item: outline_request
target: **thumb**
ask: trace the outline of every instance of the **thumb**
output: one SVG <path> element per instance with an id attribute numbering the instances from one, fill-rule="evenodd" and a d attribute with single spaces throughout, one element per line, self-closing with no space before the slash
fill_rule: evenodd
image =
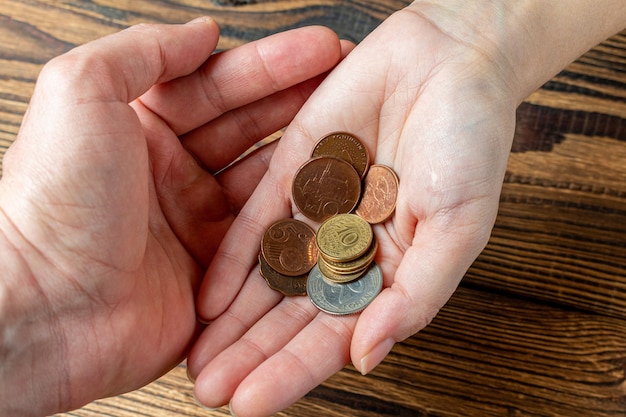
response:
<path id="1" fill-rule="evenodd" d="M 397 269 L 391 286 L 383 291 L 361 314 L 357 323 L 351 344 L 351 358 L 354 365 L 363 374 L 367 374 L 379 364 L 390 351 L 396 342 L 402 341 L 426 327 L 453 294 L 465 272 L 484 247 L 489 234 L 477 233 L 462 235 L 455 233 L 444 233 L 437 227 L 423 224 L 417 228 L 413 245 L 407 249 Z"/>
<path id="2" fill-rule="evenodd" d="M 199 67 L 215 49 L 219 38 L 219 28 L 213 20 L 207 17 L 203 17 L 182 25 L 169 25 L 141 24 L 80 46 L 65 54 L 52 60 L 44 69 L 42 75 L 46 76 L 50 69 L 56 69 L 53 74 L 62 85 L 66 83 L 77 83 L 79 88 L 63 89 L 71 93 L 78 99 L 90 99 L 96 101 L 118 101 L 128 103 L 143 94 L 153 85 L 189 74 Z"/>

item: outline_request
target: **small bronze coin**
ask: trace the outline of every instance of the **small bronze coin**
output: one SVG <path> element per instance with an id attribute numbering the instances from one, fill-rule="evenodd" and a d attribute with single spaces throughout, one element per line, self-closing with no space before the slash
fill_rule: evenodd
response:
<path id="1" fill-rule="evenodd" d="M 261 252 L 270 267 L 282 275 L 291 276 L 298 276 L 308 273 L 313 266 L 317 261 L 318 252 L 315 240 L 315 231 L 304 222 L 291 218 L 287 218 L 276 222 L 267 229 L 261 240 Z"/>
<path id="2" fill-rule="evenodd" d="M 270 288 L 279 292 L 286 296 L 297 296 L 306 295 L 306 283 L 308 278 L 308 274 L 304 274 L 299 276 L 288 276 L 280 274 L 269 266 L 262 254 L 260 253 L 258 257 L 260 266 L 260 273 Z"/>
<path id="3" fill-rule="evenodd" d="M 373 238 L 373 232 L 371 226 L 368 222 L 356 215 L 352 214 L 341 214 L 332 217 L 321 224 L 317 232 L 316 239 L 319 250 L 326 259 L 339 262 L 345 262 L 353 260 L 364 254 L 371 245 Z"/>
<path id="4" fill-rule="evenodd" d="M 304 216 L 316 222 L 321 222 L 337 214 L 348 213 L 354 209 L 360 199 L 361 191 L 361 179 L 352 165 L 345 161 L 334 157 L 323 156 L 311 159 L 301 166 L 294 177 L 292 187 L 292 194 L 295 204 Z"/>
<path id="5" fill-rule="evenodd" d="M 380 292 L 383 284 L 382 273 L 379 267 L 374 262 L 362 277 L 349 283 L 341 284 L 329 282 L 321 275 L 318 265 L 314 267 L 309 274 L 307 282 L 307 294 L 314 305 L 319 309 L 330 314 L 341 315 L 358 313 L 371 303 Z"/>
<path id="6" fill-rule="evenodd" d="M 346 161 L 352 164 L 362 179 L 369 166 L 369 152 L 362 142 L 355 136 L 346 132 L 334 132 L 325 136 L 318 141 L 313 150 L 311 157 L 326 156 L 333 156 Z"/>
<path id="7" fill-rule="evenodd" d="M 399 182 L 398 178 L 394 171 L 389 167 L 384 165 L 372 165 L 369 170 L 364 180 L 363 191 L 360 203 L 354 212 L 371 224 L 381 223 L 391 217 L 395 209 L 398 192 Z"/>

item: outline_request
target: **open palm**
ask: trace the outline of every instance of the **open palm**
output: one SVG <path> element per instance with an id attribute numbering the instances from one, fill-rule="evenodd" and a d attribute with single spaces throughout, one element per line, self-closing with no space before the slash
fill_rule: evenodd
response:
<path id="1" fill-rule="evenodd" d="M 403 10 L 388 19 L 349 54 L 306 103 L 285 134 L 272 159 L 268 173 L 241 212 L 222 243 L 201 287 L 198 309 L 200 315 L 211 322 L 191 352 L 188 362 L 191 374 L 196 377 L 196 395 L 203 403 L 214 407 L 231 401 L 232 410 L 240 417 L 267 415 L 286 407 L 351 361 L 364 374 L 378 364 L 397 341 L 403 340 L 426 326 L 453 293 L 464 273 L 486 244 L 496 215 L 498 199 L 513 133 L 515 103 L 506 87 L 506 77 L 498 71 L 491 56 L 454 38 L 425 17 Z M 380 244 L 376 260 L 384 274 L 384 290 L 360 315 L 336 317 L 318 311 L 305 296 L 284 298 L 266 286 L 255 266 L 261 235 L 272 222 L 289 216 L 305 220 L 291 200 L 291 181 L 298 167 L 308 159 L 316 141 L 332 131 L 349 131 L 366 143 L 373 161 L 393 167 L 401 181 L 394 218 L 373 227 Z"/>
<path id="2" fill-rule="evenodd" d="M 306 98 L 322 80 L 313 78 L 330 69 L 340 58 L 340 43 L 333 33 L 320 27 L 293 31 L 211 56 L 219 36 L 217 25 L 207 20 L 182 26 L 139 26 L 82 46 L 51 62 L 43 71 L 19 136 L 6 158 L 0 192 L 2 234 L 11 241 L 29 273 L 16 276 L 16 317 L 7 317 L 6 323 L 33 323 L 31 354 L 2 366 L 2 378 L 24 378 L 38 398 L 20 392 L 16 399 L 3 398 L 15 415 L 41 415 L 74 408 L 94 399 L 138 388 L 157 377 L 182 360 L 196 333 L 195 295 L 199 282 L 221 239 L 265 171 L 272 149 L 267 148 L 225 170 L 250 145 L 289 123 Z"/>

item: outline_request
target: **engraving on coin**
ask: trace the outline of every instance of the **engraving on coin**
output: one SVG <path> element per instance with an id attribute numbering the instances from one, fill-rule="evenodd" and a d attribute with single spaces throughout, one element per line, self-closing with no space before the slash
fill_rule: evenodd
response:
<path id="1" fill-rule="evenodd" d="M 340 262 L 346 262 L 357 258 L 365 253 L 372 243 L 373 233 L 371 226 L 368 222 L 354 214 L 341 214 L 330 218 L 320 225 L 318 230 L 316 239 L 319 250 L 327 259 Z"/>
<path id="2" fill-rule="evenodd" d="M 382 288 L 382 273 L 378 265 L 373 264 L 361 278 L 346 284 L 331 283 L 324 279 L 317 265 L 312 269 L 307 280 L 307 292 L 312 303 L 321 310 L 330 314 L 341 315 L 357 313 L 363 310 L 380 292 Z"/>
<path id="3" fill-rule="evenodd" d="M 361 193 L 361 180 L 354 167 L 345 161 L 334 157 L 318 157 L 309 160 L 300 167 L 293 180 L 292 191 L 294 202 L 300 211 L 308 218 L 317 222 L 321 222 L 333 216 L 338 214 L 351 212 L 359 201 Z"/>
<path id="4" fill-rule="evenodd" d="M 333 156 L 346 161 L 353 165 L 360 177 L 363 178 L 369 166 L 369 152 L 362 142 L 358 138 L 351 134 L 346 132 L 334 132 L 325 136 L 317 142 L 312 153 L 311 157 L 326 156 Z"/>
<path id="5" fill-rule="evenodd" d="M 269 287 L 281 293 L 286 296 L 299 296 L 306 295 L 306 283 L 308 278 L 308 274 L 304 274 L 299 276 L 288 276 L 280 274 L 271 268 L 263 256 L 260 253 L 258 257 L 259 260 L 261 276 L 264 278 Z"/>
<path id="6" fill-rule="evenodd" d="M 388 219 L 393 213 L 395 209 L 398 192 L 399 182 L 398 178 L 394 171 L 389 167 L 384 165 L 372 165 L 369 170 L 364 180 L 362 199 L 354 212 L 372 224 L 380 223 Z"/>
<path id="7" fill-rule="evenodd" d="M 269 227 L 261 240 L 261 250 L 259 254 L 260 273 L 269 287 L 287 296 L 307 294 L 315 306 L 322 311 L 332 314 L 352 314 L 362 311 L 382 290 L 382 272 L 374 260 L 378 249 L 378 243 L 371 225 L 387 220 L 395 210 L 399 183 L 398 178 L 391 168 L 383 165 L 369 165 L 369 155 L 367 149 L 359 139 L 347 132 L 335 132 L 325 136 L 318 141 L 309 160 L 298 169 L 292 181 L 292 197 L 295 205 L 304 216 L 320 224 L 316 234 L 306 223 L 291 219 L 282 220 Z"/>
<path id="8" fill-rule="evenodd" d="M 266 231 L 261 241 L 261 252 L 270 267 L 280 274 L 290 276 L 297 276 L 305 274 L 310 270 L 317 261 L 318 252 L 315 240 L 315 233 L 313 229 L 305 223 L 295 219 L 289 218 L 278 221 L 270 226 Z"/>

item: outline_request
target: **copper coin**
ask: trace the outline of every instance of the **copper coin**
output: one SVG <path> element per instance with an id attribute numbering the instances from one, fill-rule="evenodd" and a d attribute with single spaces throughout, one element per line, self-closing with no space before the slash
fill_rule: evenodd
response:
<path id="1" fill-rule="evenodd" d="M 265 258 L 264 258 L 261 253 L 259 255 L 260 273 L 270 288 L 279 292 L 286 296 L 297 296 L 306 295 L 306 283 L 308 278 L 308 274 L 304 274 L 299 276 L 288 276 L 280 274 L 269 266 Z"/>
<path id="2" fill-rule="evenodd" d="M 279 221 L 271 225 L 266 231 L 261 241 L 261 252 L 270 267 L 282 275 L 291 276 L 298 276 L 307 273 L 314 266 L 317 261 L 318 250 L 315 240 L 315 231 L 305 223 L 296 219 L 288 218 Z"/>
<path id="3" fill-rule="evenodd" d="M 394 171 L 389 167 L 384 165 L 372 165 L 369 170 L 364 180 L 363 193 L 361 200 L 355 211 L 355 213 L 372 224 L 380 223 L 388 219 L 393 213 L 395 209 L 398 192 L 399 182 L 398 178 Z"/>
<path id="4" fill-rule="evenodd" d="M 369 166 L 369 152 L 362 142 L 355 136 L 346 132 L 335 132 L 325 136 L 317 142 L 312 153 L 311 157 L 326 156 L 333 156 L 346 161 L 352 164 L 362 179 Z"/>
<path id="5" fill-rule="evenodd" d="M 359 201 L 361 193 L 361 179 L 352 165 L 345 161 L 334 157 L 323 156 L 311 159 L 301 166 L 293 179 L 292 192 L 294 202 L 303 215 L 316 222 L 321 222 L 338 214 L 351 212 Z"/>

